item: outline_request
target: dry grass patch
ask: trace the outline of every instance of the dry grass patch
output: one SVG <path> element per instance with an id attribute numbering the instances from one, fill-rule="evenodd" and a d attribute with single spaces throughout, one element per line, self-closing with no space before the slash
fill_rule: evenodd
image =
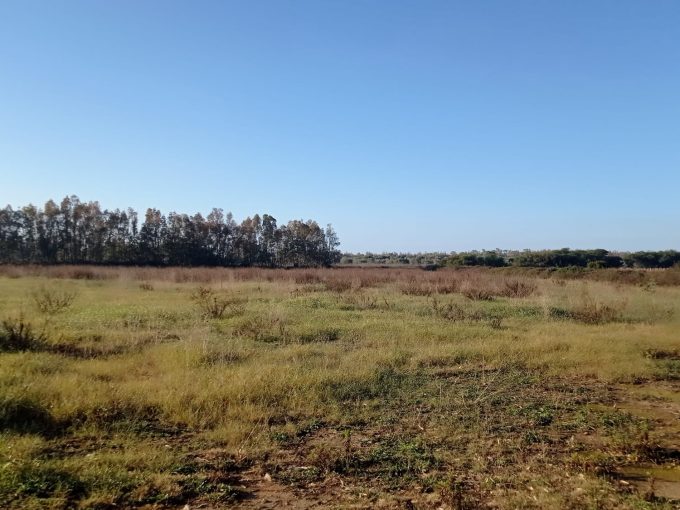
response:
<path id="1" fill-rule="evenodd" d="M 403 505 L 402 495 L 418 508 L 533 507 L 671 508 L 657 494 L 653 500 L 612 478 L 633 460 L 666 466 L 674 462 L 670 425 L 680 371 L 678 332 L 679 288 L 661 287 L 651 290 L 635 286 L 565 279 L 563 283 L 493 270 L 334 269 L 326 270 L 87 268 L 91 276 L 63 268 L 27 268 L 0 279 L 0 317 L 23 317 L 24 328 L 15 320 L 1 331 L 7 348 L 0 352 L 0 500 L 6 508 L 175 508 L 185 505 L 262 507 L 266 498 L 274 505 L 299 500 L 336 507 Z M 42 287 L 77 292 L 79 298 L 56 313 L 40 312 L 30 296 Z"/>

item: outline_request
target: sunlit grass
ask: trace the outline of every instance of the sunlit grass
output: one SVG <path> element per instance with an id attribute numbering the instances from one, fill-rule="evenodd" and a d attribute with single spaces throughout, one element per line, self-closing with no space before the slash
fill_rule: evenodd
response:
<path id="1" fill-rule="evenodd" d="M 394 274 L 374 270 L 376 275 L 348 273 L 347 285 L 276 273 L 270 280 L 253 272 L 250 279 L 222 272 L 218 280 L 199 283 L 240 304 L 217 318 L 206 317 L 192 296 L 199 284 L 180 277 L 154 279 L 155 270 L 140 279 L 120 277 L 106 280 L 57 280 L 39 277 L 0 278 L 0 319 L 19 318 L 46 335 L 45 345 L 25 352 L 0 352 L 0 422 L 3 426 L 0 494 L 11 507 L 169 504 L 216 494 L 227 502 L 237 494 L 220 481 L 196 488 L 203 469 L 192 465 L 191 452 L 218 447 L 233 462 L 259 462 L 281 449 L 280 438 L 296 438 L 312 422 L 336 429 L 395 427 L 407 436 L 364 458 L 357 453 L 340 467 L 327 461 L 317 445 L 314 449 L 320 475 L 332 468 L 358 477 L 354 463 L 405 462 L 409 473 L 411 461 L 439 477 L 455 456 L 474 459 L 484 434 L 495 434 L 488 412 L 510 413 L 496 419 L 514 421 L 528 445 L 545 440 L 526 427 L 551 415 L 578 413 L 569 397 L 549 388 L 557 382 L 593 381 L 598 385 L 664 380 L 675 376 L 673 361 L 657 360 L 649 352 L 674 353 L 680 348 L 680 288 L 650 288 L 585 281 L 554 282 L 546 279 L 531 281 L 527 297 L 503 297 L 504 275 L 482 273 L 464 276 L 465 288 L 476 285 L 494 294 L 492 299 L 471 299 L 451 290 L 458 285 L 448 271 L 437 277 L 417 271 Z M 74 293 L 74 302 L 60 313 L 42 313 L 32 301 L 32 293 L 47 287 Z M 530 398 L 532 388 L 546 400 L 531 411 L 512 411 L 523 406 L 512 393 Z M 422 405 L 437 412 L 426 432 L 419 417 Z M 430 442 L 439 444 L 435 462 L 420 451 Z M 501 507 L 511 507 L 522 495 L 503 498 Z M 45 453 L 70 444 L 74 452 Z M 600 490 L 602 481 L 591 479 L 592 491 Z M 565 500 L 545 497 L 545 507 Z M 426 290 L 404 292 L 405 284 Z M 463 437 L 472 448 L 461 452 Z"/>

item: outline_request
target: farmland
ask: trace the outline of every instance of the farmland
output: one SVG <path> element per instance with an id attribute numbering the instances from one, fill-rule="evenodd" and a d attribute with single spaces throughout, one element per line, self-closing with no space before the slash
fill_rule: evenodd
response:
<path id="1" fill-rule="evenodd" d="M 0 270 L 0 502 L 2 508 L 224 508 L 480 508 L 677 508 L 680 494 L 680 296 L 675 269 L 659 271 L 660 280 L 626 277 L 617 269 L 599 271 L 596 279 L 478 268 L 437 270 L 361 268 L 311 269 L 164 269 L 75 266 L 2 266 Z"/>

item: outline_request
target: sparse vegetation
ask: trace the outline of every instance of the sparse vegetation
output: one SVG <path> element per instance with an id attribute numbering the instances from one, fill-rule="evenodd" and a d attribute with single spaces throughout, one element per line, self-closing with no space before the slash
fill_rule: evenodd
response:
<path id="1" fill-rule="evenodd" d="M 5 508 L 170 508 L 199 506 L 253 508 L 284 505 L 377 508 L 581 508 L 674 508 L 678 454 L 680 288 L 666 284 L 650 290 L 636 282 L 613 282 L 522 272 L 518 268 L 437 270 L 360 268 L 328 269 L 45 267 L 3 267 L 0 278 L 0 347 L 0 507 Z M 60 302 L 64 293 L 79 295 L 64 306 L 39 307 L 37 301 Z"/>

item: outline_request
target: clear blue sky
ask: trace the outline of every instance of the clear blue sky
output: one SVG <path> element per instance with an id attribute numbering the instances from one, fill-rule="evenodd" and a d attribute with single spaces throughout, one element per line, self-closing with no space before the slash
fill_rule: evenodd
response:
<path id="1" fill-rule="evenodd" d="M 411 251 L 509 248 L 598 247 L 623 250 L 680 248 L 680 1 L 506 1 L 285 1 L 60 1 L 4 0 L 0 4 L 0 204 L 25 205 L 76 193 L 82 200 L 98 200 L 105 208 L 155 206 L 164 211 L 207 212 L 215 206 L 232 211 L 237 219 L 266 211 L 281 221 L 307 217 L 335 225 L 345 251 Z"/>

